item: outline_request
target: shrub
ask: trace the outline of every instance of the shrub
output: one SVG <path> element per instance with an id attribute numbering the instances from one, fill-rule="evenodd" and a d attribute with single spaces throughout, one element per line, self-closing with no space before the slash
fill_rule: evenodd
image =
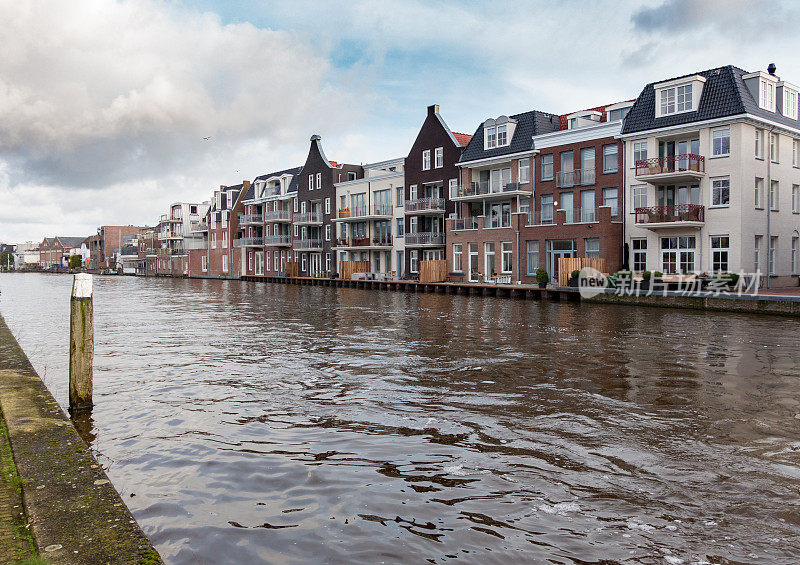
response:
<path id="1" fill-rule="evenodd" d="M 580 276 L 580 271 L 578 270 L 573 270 L 571 273 L 571 278 L 576 279 Z"/>
<path id="2" fill-rule="evenodd" d="M 659 271 L 655 271 L 652 276 L 656 279 L 660 279 L 663 277 L 663 273 Z"/>
<path id="3" fill-rule="evenodd" d="M 82 259 L 81 255 L 71 255 L 69 258 L 69 267 L 72 269 L 77 269 L 81 267 Z"/>
<path id="4" fill-rule="evenodd" d="M 648 281 L 650 280 L 652 275 L 651 271 L 646 271 L 648 270 L 644 271 L 642 276 L 643 280 Z"/>
<path id="5" fill-rule="evenodd" d="M 550 277 L 545 268 L 541 267 L 537 269 L 536 274 L 536 278 L 537 282 L 541 283 L 545 283 L 549 282 Z"/>

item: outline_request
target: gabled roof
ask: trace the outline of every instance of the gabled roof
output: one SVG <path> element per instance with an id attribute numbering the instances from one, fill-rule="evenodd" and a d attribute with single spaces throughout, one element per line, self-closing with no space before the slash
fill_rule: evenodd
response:
<path id="1" fill-rule="evenodd" d="M 56 236 L 61 244 L 65 247 L 78 247 L 83 243 L 86 238 L 84 237 Z"/>
<path id="2" fill-rule="evenodd" d="M 743 114 L 747 113 L 794 128 L 800 128 L 800 121 L 760 108 L 757 101 L 747 88 L 742 77 L 748 72 L 731 65 L 663 80 L 646 85 L 635 102 L 623 125 L 622 134 L 633 133 L 641 131 Z M 656 98 L 654 84 L 699 75 L 706 79 L 697 111 L 677 114 L 656 118 L 655 113 Z"/>
<path id="3" fill-rule="evenodd" d="M 294 192 L 297 190 L 298 178 L 304 167 L 301 166 L 291 168 L 257 176 L 251 185 L 251 189 L 256 181 L 263 180 L 270 178 L 282 176 L 287 174 L 292 176 L 287 192 Z M 252 196 L 247 196 L 247 199 L 252 198 Z"/>
<path id="4" fill-rule="evenodd" d="M 510 145 L 484 150 L 484 132 L 483 121 L 479 125 L 461 156 L 459 162 L 465 162 L 479 159 L 495 157 L 532 150 L 532 136 L 560 130 L 559 116 L 535 110 L 510 116 L 509 117 L 517 122 Z"/>
<path id="5" fill-rule="evenodd" d="M 237 185 L 224 186 L 226 187 L 220 189 L 220 191 L 228 193 L 232 191 L 237 191 L 237 198 L 238 200 L 238 195 L 241 191 L 243 187 L 241 183 Z M 213 198 L 211 204 L 209 208 L 209 213 L 213 212 L 217 210 L 216 202 L 216 198 Z M 233 202 L 229 202 L 229 208 L 227 209 L 232 209 L 234 204 Z"/>
<path id="6" fill-rule="evenodd" d="M 453 131 L 452 133 L 458 143 L 462 147 L 466 147 L 471 139 L 472 139 L 472 135 Z"/>

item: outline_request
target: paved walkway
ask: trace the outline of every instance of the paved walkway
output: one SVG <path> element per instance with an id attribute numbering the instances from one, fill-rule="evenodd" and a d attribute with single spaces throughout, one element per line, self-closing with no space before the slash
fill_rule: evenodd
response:
<path id="1" fill-rule="evenodd" d="M 21 484 L 13 458 L 4 420 L 0 412 L 0 457 L 2 477 L 0 481 L 0 562 L 5 563 L 11 563 L 18 560 L 31 559 L 36 556 L 36 552 L 23 508 Z"/>

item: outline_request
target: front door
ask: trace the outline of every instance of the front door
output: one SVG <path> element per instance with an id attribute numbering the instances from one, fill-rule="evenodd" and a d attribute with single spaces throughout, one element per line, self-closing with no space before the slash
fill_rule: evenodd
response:
<path id="1" fill-rule="evenodd" d="M 571 258 L 575 257 L 575 245 L 574 240 L 547 240 L 547 268 L 551 282 L 558 282 L 558 259 L 563 258 Z"/>

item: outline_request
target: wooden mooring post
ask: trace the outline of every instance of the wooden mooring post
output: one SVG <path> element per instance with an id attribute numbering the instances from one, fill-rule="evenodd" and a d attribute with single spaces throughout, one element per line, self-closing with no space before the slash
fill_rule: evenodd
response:
<path id="1" fill-rule="evenodd" d="M 74 275 L 70 307 L 69 392 L 69 409 L 70 413 L 91 409 L 93 405 L 92 400 L 93 376 L 93 357 L 94 345 L 93 320 L 92 275 L 81 273 Z"/>

